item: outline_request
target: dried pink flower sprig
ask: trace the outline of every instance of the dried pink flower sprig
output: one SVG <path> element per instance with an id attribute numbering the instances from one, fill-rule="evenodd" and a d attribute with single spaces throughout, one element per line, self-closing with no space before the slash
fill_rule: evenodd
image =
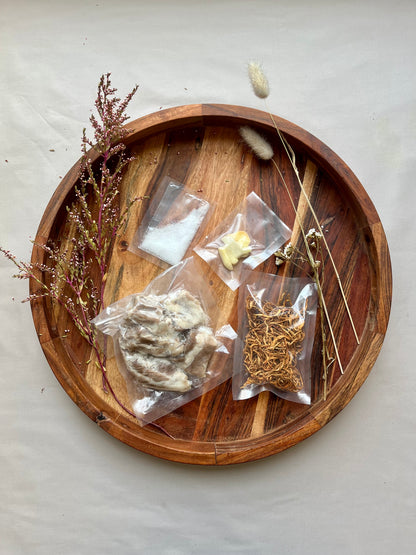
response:
<path id="1" fill-rule="evenodd" d="M 127 220 L 131 208 L 140 198 L 131 199 L 121 211 L 119 207 L 120 186 L 124 167 L 133 159 L 125 155 L 126 147 L 122 140 L 129 134 L 124 125 L 128 117 L 125 113 L 127 106 L 137 90 L 137 86 L 122 100 L 115 95 L 116 89 L 111 86 L 110 74 L 106 73 L 99 81 L 97 98 L 95 104 L 99 118 L 92 115 L 90 121 L 94 131 L 94 141 L 88 139 L 84 128 L 82 138 L 82 157 L 79 184 L 75 189 L 75 200 L 72 205 L 67 207 L 68 221 L 75 225 L 75 234 L 69 240 L 66 248 L 48 244 L 36 245 L 45 251 L 45 263 L 21 262 L 9 251 L 0 246 L 0 251 L 17 267 L 18 273 L 13 276 L 22 279 L 32 279 L 38 286 L 38 290 L 22 302 L 47 296 L 66 310 L 78 331 L 91 346 L 95 354 L 98 367 L 102 373 L 103 387 L 125 411 L 134 416 L 132 412 L 124 406 L 115 393 L 106 374 L 106 356 L 97 339 L 95 328 L 90 321 L 95 317 L 104 304 L 104 292 L 110 251 L 116 236 Z M 98 267 L 100 279 L 97 286 L 92 277 L 94 264 Z"/>
<path id="2" fill-rule="evenodd" d="M 108 73 L 101 77 L 98 87 L 98 92 L 95 104 L 99 116 L 99 120 L 92 114 L 89 119 L 94 131 L 94 142 L 88 138 L 84 129 L 82 138 L 81 185 L 75 189 L 76 201 L 68 211 L 69 219 L 75 223 L 79 234 L 85 241 L 94 256 L 99 268 L 101 280 L 100 302 L 103 306 L 103 297 L 107 267 L 108 256 L 115 237 L 126 221 L 132 205 L 140 199 L 136 198 L 129 200 L 124 210 L 120 212 L 118 200 L 123 170 L 133 159 L 125 155 L 126 147 L 123 140 L 129 133 L 124 125 L 128 118 L 125 112 L 129 103 L 137 90 L 136 85 L 123 101 L 115 95 L 117 90 L 111 86 L 110 74 Z M 100 160 L 99 171 L 95 170 L 89 152 L 90 148 L 99 154 Z M 92 203 L 97 213 L 93 214 L 90 207 L 91 201 L 89 195 L 93 196 Z"/>
<path id="3" fill-rule="evenodd" d="M 86 250 L 83 245 L 74 238 L 71 242 L 75 245 L 70 254 L 66 251 L 62 251 L 56 247 L 52 247 L 47 244 L 35 245 L 43 249 L 47 255 L 47 263 L 36 263 L 20 261 L 9 251 L 0 247 L 0 251 L 17 266 L 18 272 L 13 277 L 20 279 L 33 279 L 39 287 L 36 291 L 21 302 L 25 302 L 48 296 L 67 311 L 81 335 L 91 343 L 94 331 L 89 324 L 89 320 L 96 315 L 99 305 L 99 292 L 90 275 L 92 259 L 86 260 Z M 45 276 L 47 273 L 49 277 L 48 281 L 40 279 L 39 275 Z M 63 293 L 65 287 L 67 292 Z"/>

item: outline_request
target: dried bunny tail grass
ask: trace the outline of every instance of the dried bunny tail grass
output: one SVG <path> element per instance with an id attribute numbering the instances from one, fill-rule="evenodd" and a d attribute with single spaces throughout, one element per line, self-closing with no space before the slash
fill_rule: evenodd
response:
<path id="1" fill-rule="evenodd" d="M 303 194 L 306 200 L 316 224 L 320 229 L 320 223 L 312 204 L 307 194 L 305 193 L 303 184 L 300 178 L 294 151 L 278 127 L 276 122 L 271 112 L 267 109 L 272 122 L 281 141 L 294 171 Z M 248 68 L 250 80 L 255 94 L 261 98 L 266 98 L 269 94 L 269 86 L 268 81 L 260 65 L 255 62 L 249 62 Z M 361 343 L 354 323 L 345 292 L 331 251 L 324 235 L 323 236 L 323 241 L 335 273 L 338 284 L 343 301 L 357 344 Z M 254 147 L 253 150 L 257 153 Z M 258 154 L 259 158 L 262 155 Z M 263 158 L 266 160 L 270 158 Z"/>
<path id="2" fill-rule="evenodd" d="M 251 128 L 247 126 L 242 126 L 239 131 L 242 137 L 247 144 L 260 159 L 265 160 L 271 160 L 274 154 L 273 150 L 271 146 L 261 135 Z"/>
<path id="3" fill-rule="evenodd" d="M 268 80 L 263 71 L 259 63 L 253 61 L 248 63 L 248 73 L 251 84 L 254 92 L 256 96 L 263 99 L 268 97 L 270 92 Z"/>

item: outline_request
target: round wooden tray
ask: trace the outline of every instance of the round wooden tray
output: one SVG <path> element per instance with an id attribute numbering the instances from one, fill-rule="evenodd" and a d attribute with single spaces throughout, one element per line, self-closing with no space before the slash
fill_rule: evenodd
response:
<path id="1" fill-rule="evenodd" d="M 103 392 L 101 378 L 91 358 L 89 347 L 76 331 L 62 310 L 45 299 L 32 302 L 33 318 L 42 348 L 55 375 L 72 400 L 98 425 L 116 438 L 139 450 L 168 460 L 205 465 L 223 465 L 255 460 L 284 450 L 318 431 L 348 404 L 367 377 L 381 348 L 388 322 L 391 302 L 391 266 L 386 238 L 376 210 L 361 184 L 343 161 L 317 138 L 288 121 L 275 116 L 275 121 L 293 148 L 302 179 L 321 222 L 343 283 L 360 340 L 357 345 L 330 263 L 326 264 L 325 296 L 338 344 L 344 375 L 336 362 L 331 366 L 327 399 L 323 399 L 323 389 L 319 326 L 317 330 L 312 360 L 312 404 L 308 406 L 285 401 L 266 392 L 248 401 L 232 401 L 231 380 L 157 421 L 172 437 L 152 426 L 142 427 Z M 167 175 L 189 187 L 214 204 L 215 209 L 210 220 L 208 233 L 253 189 L 292 228 L 296 228 L 293 209 L 275 168 L 271 163 L 257 160 L 240 139 L 239 127 L 248 124 L 263 133 L 273 145 L 276 159 L 297 203 L 299 199 L 299 188 L 268 113 L 243 107 L 224 105 L 192 105 L 165 110 L 139 119 L 129 124 L 128 146 L 135 159 L 129 166 L 123 179 L 121 201 L 136 195 L 151 195 L 162 178 Z M 162 270 L 127 250 L 147 206 L 144 200 L 132 212 L 125 232 L 114 245 L 106 287 L 106 304 L 143 289 Z M 44 262 L 45 252 L 36 245 L 49 241 L 58 242 L 72 233 L 66 222 L 66 208 L 72 201 L 79 168 L 78 162 L 62 180 L 45 211 L 38 230 L 31 261 Z M 237 292 L 232 293 L 202 261 L 208 285 L 218 296 L 224 322 L 237 326 Z M 125 404 L 130 407 L 124 382 L 114 362 L 109 360 L 108 371 L 112 386 Z M 307 228 L 316 227 L 302 198 L 298 206 Z M 276 273 L 273 257 L 258 269 Z M 31 293 L 37 286 L 31 282 Z"/>

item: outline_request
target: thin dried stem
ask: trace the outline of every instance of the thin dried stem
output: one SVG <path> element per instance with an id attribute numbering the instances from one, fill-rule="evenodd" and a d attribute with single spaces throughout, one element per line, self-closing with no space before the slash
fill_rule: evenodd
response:
<path id="1" fill-rule="evenodd" d="M 305 247 L 308 262 L 314 274 L 314 280 L 317 286 L 319 302 L 324 312 L 328 326 L 334 346 L 334 349 L 341 373 L 343 373 L 343 366 L 339 354 L 331 321 L 328 312 L 327 307 L 323 293 L 318 269 L 319 267 L 311 251 L 304 228 L 303 224 L 286 181 L 278 165 L 273 158 L 272 162 L 276 168 L 282 181 L 292 206 L 295 213 L 295 217 L 299 226 Z M 326 360 L 325 356 L 323 360 L 324 364 L 324 375 L 327 375 Z M 322 336 L 323 342 L 323 349 L 326 349 L 326 344 L 325 335 Z M 326 381 L 324 381 L 325 387 L 326 389 Z"/>
<path id="2" fill-rule="evenodd" d="M 321 225 L 311 202 L 305 191 L 296 163 L 295 153 L 294 152 L 287 140 L 283 135 L 278 127 L 274 118 L 270 110 L 267 108 L 268 113 L 280 139 L 294 171 L 299 185 L 317 226 L 321 229 Z M 360 342 L 345 293 L 338 271 L 329 246 L 324 235 L 323 234 L 322 238 L 334 271 L 341 294 L 353 331 L 357 344 L 361 343 Z"/>
<path id="3" fill-rule="evenodd" d="M 91 321 L 104 306 L 104 292 L 110 251 L 115 237 L 127 218 L 131 208 L 139 197 L 129 203 L 121 213 L 118 204 L 122 170 L 131 159 L 125 155 L 125 146 L 122 141 L 129 132 L 123 126 L 128 117 L 125 113 L 128 104 L 138 88 L 136 86 L 123 101 L 115 96 L 116 89 L 111 86 L 110 74 L 105 74 L 100 79 L 95 105 L 100 119 L 92 115 L 90 121 L 94 131 L 94 141 L 88 139 L 84 129 L 82 137 L 82 156 L 80 183 L 75 189 L 75 200 L 71 206 L 67 207 L 67 217 L 73 228 L 73 236 L 67 249 L 47 244 L 37 244 L 45 253 L 45 263 L 28 263 L 18 260 L 8 251 L 0 247 L 0 251 L 18 268 L 17 279 L 32 279 L 39 287 L 38 291 L 28 297 L 24 301 L 30 301 L 47 296 L 66 311 L 78 331 L 93 349 L 97 360 L 97 365 L 101 372 L 104 391 L 110 393 L 119 406 L 130 415 L 135 416 L 119 399 L 111 385 L 106 372 L 106 354 L 99 346 L 95 328 Z M 98 268 L 100 279 L 98 288 L 91 278 L 93 265 Z M 89 153 L 90 148 L 94 150 L 98 156 L 97 164 L 99 168 L 94 168 Z M 48 281 L 41 278 L 47 275 Z"/>

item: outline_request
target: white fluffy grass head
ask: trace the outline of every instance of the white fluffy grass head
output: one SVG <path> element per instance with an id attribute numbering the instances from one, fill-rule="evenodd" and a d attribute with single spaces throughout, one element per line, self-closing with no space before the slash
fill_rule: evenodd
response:
<path id="1" fill-rule="evenodd" d="M 270 144 L 257 132 L 253 129 L 247 126 L 240 127 L 240 134 L 249 147 L 253 150 L 257 157 L 263 160 L 270 160 L 273 156 L 273 150 Z"/>
<path id="2" fill-rule="evenodd" d="M 268 97 L 270 92 L 268 80 L 264 73 L 264 72 L 259 63 L 253 61 L 248 63 L 248 73 L 251 84 L 254 92 L 256 96 L 263 99 Z"/>

